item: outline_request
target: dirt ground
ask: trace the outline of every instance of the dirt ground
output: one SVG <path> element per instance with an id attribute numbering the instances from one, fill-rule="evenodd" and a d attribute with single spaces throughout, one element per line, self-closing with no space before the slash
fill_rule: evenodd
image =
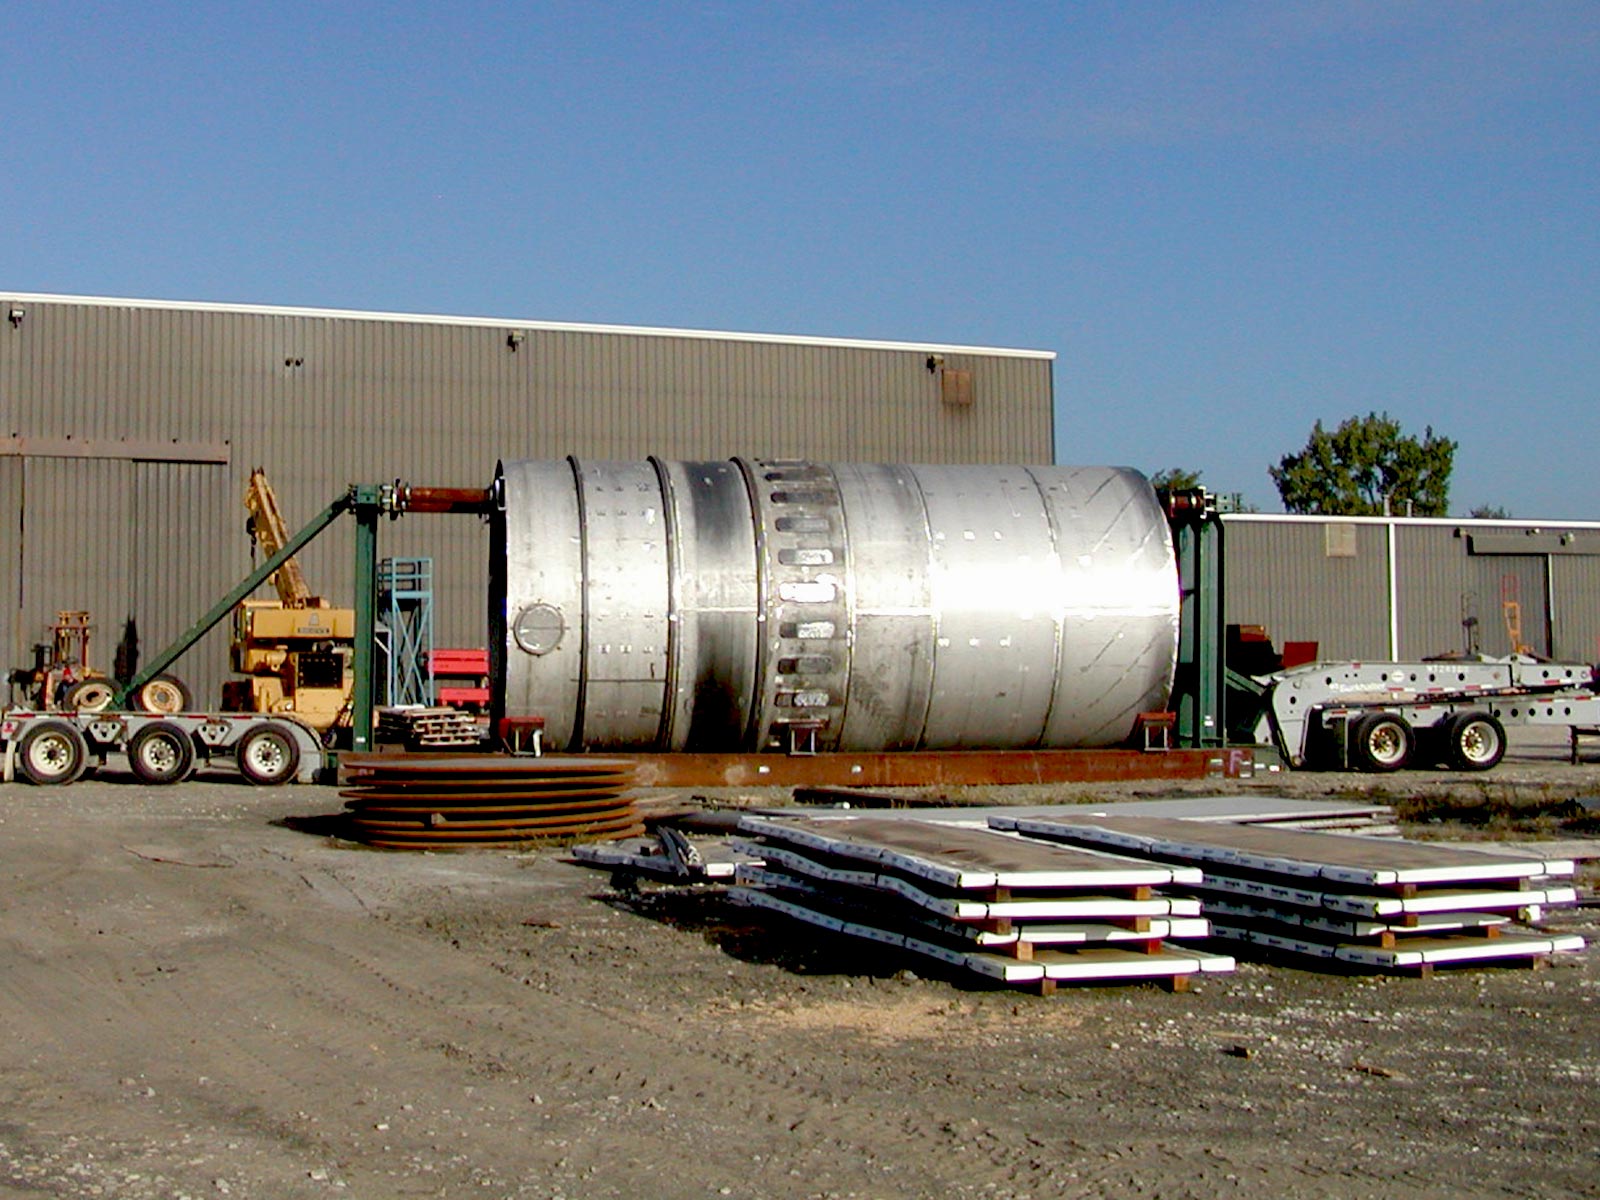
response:
<path id="1" fill-rule="evenodd" d="M 0 788 L 0 1197 L 751 1197 L 1532 1197 L 1600 1195 L 1600 952 L 1564 957 L 1549 968 L 1446 971 L 1430 979 L 1329 975 L 1255 962 L 1179 995 L 1151 986 L 1066 988 L 1050 999 L 927 978 L 917 964 L 759 924 L 712 892 L 624 894 L 556 853 L 380 853 L 293 829 L 284 819 L 338 811 L 333 788 L 251 789 L 223 774 L 152 789 L 115 775 L 63 789 Z M 1557 837 L 1585 831 L 1581 799 L 1600 795 L 1600 766 L 1569 767 L 1549 744 L 1524 749 L 1490 776 L 1300 776 L 1189 786 L 1187 792 L 1373 795 L 1404 804 L 1432 835 Z M 1596 908 L 1560 913 L 1557 926 L 1600 938 Z M 1151 793 L 1126 786 L 1050 789 L 1061 800 Z M 1038 803 L 1037 788 L 1003 796 Z"/>

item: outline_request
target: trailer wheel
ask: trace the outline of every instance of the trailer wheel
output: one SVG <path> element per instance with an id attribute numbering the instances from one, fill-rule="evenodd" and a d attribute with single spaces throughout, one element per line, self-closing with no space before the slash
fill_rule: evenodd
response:
<path id="1" fill-rule="evenodd" d="M 150 680 L 137 689 L 132 698 L 134 707 L 141 712 L 171 715 L 188 711 L 192 702 L 188 688 L 178 678 L 168 675 L 161 675 Z"/>
<path id="2" fill-rule="evenodd" d="M 112 682 L 102 679 L 87 679 L 74 684 L 66 693 L 63 699 L 64 707 L 70 711 L 83 712 L 100 712 L 109 708 L 116 695 L 116 687 Z"/>
<path id="3" fill-rule="evenodd" d="M 295 776 L 299 768 L 300 754 L 297 742 L 291 734 L 270 724 L 263 724 L 252 728 L 241 738 L 236 751 L 237 764 L 240 772 L 250 783 L 260 786 L 276 786 L 287 782 Z"/>
<path id="4" fill-rule="evenodd" d="M 19 741 L 18 754 L 23 774 L 33 784 L 44 786 L 69 784 L 80 778 L 87 768 L 89 755 L 86 742 L 81 732 L 69 723 L 58 720 L 45 720 L 32 723 Z"/>
<path id="5" fill-rule="evenodd" d="M 1409 760 L 1415 741 L 1412 729 L 1402 717 L 1390 712 L 1373 712 L 1365 715 L 1356 722 L 1351 734 L 1350 752 L 1353 763 L 1362 771 L 1389 772 L 1401 769 Z"/>
<path id="6" fill-rule="evenodd" d="M 127 753 L 130 767 L 134 774 L 145 783 L 163 785 L 179 782 L 189 775 L 195 763 L 195 748 L 187 732 L 177 725 L 167 722 L 154 722 L 139 730 L 130 741 Z"/>
<path id="7" fill-rule="evenodd" d="M 1459 712 L 1449 717 L 1444 726 L 1445 748 L 1445 760 L 1452 769 L 1464 771 L 1486 771 L 1497 765 L 1505 754 L 1506 740 L 1503 726 L 1493 715 L 1480 712 Z"/>

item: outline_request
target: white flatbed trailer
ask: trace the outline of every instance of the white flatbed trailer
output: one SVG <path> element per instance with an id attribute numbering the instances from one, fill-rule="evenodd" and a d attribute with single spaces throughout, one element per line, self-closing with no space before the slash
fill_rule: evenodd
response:
<path id="1" fill-rule="evenodd" d="M 0 714 L 0 762 L 5 782 L 20 777 L 38 785 L 63 785 L 79 779 L 92 765 L 104 766 L 111 754 L 125 754 L 130 770 L 146 784 L 172 784 L 188 778 L 199 766 L 231 760 L 246 780 L 261 786 L 315 781 L 323 765 L 323 747 L 315 730 L 285 714 L 233 713 L 51 712 L 12 708 Z"/>
<path id="2" fill-rule="evenodd" d="M 1442 763 L 1456 770 L 1485 771 L 1498 764 L 1506 749 L 1506 726 L 1554 726 L 1568 728 L 1600 725 L 1600 695 L 1595 690 L 1595 668 L 1587 664 L 1548 663 L 1521 656 L 1502 659 L 1453 659 L 1419 662 L 1349 662 L 1308 664 L 1255 679 L 1265 689 L 1265 703 L 1255 729 L 1257 742 L 1275 745 L 1291 767 L 1351 767 L 1371 771 L 1391 771 L 1425 762 Z"/>

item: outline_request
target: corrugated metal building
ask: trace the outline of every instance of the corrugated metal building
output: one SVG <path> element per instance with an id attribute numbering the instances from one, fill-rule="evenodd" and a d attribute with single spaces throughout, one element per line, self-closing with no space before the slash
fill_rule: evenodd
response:
<path id="1" fill-rule="evenodd" d="M 1272 641 L 1315 640 L 1324 660 L 1412 660 L 1456 651 L 1504 655 L 1513 649 L 1508 627 L 1520 627 L 1520 643 L 1538 655 L 1571 662 L 1600 662 L 1600 523 L 1402 518 L 1340 518 L 1236 514 L 1223 517 L 1226 571 L 1224 609 L 1228 623 L 1265 626 Z"/>
<path id="2" fill-rule="evenodd" d="M 57 609 L 89 609 L 97 621 L 94 664 L 109 670 L 113 646 L 132 617 L 146 655 L 168 645 L 253 565 L 241 497 L 251 467 L 266 468 L 292 528 L 308 521 L 353 482 L 483 487 L 500 459 L 576 456 L 592 459 L 802 457 L 839 461 L 1025 463 L 1052 462 L 1052 361 L 1049 352 L 459 318 L 0 293 L 0 512 L 0 556 L 9 593 L 0 610 L 9 665 L 24 665 Z M 381 529 L 380 554 L 434 558 L 438 645 L 483 645 L 487 537 L 469 518 L 410 516 Z M 351 597 L 352 538 L 349 524 L 332 529 L 300 556 L 312 588 L 343 604 Z M 201 702 L 215 704 L 228 667 L 225 625 L 192 650 L 177 668 Z"/>

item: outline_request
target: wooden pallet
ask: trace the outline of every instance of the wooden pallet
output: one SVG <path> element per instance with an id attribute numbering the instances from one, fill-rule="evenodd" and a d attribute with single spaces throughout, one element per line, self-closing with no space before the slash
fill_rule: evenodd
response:
<path id="1" fill-rule="evenodd" d="M 478 746 L 482 740 L 482 730 L 474 717 L 469 713 L 450 707 L 380 708 L 375 736 L 380 743 L 400 744 L 419 749 L 454 749 Z"/>

